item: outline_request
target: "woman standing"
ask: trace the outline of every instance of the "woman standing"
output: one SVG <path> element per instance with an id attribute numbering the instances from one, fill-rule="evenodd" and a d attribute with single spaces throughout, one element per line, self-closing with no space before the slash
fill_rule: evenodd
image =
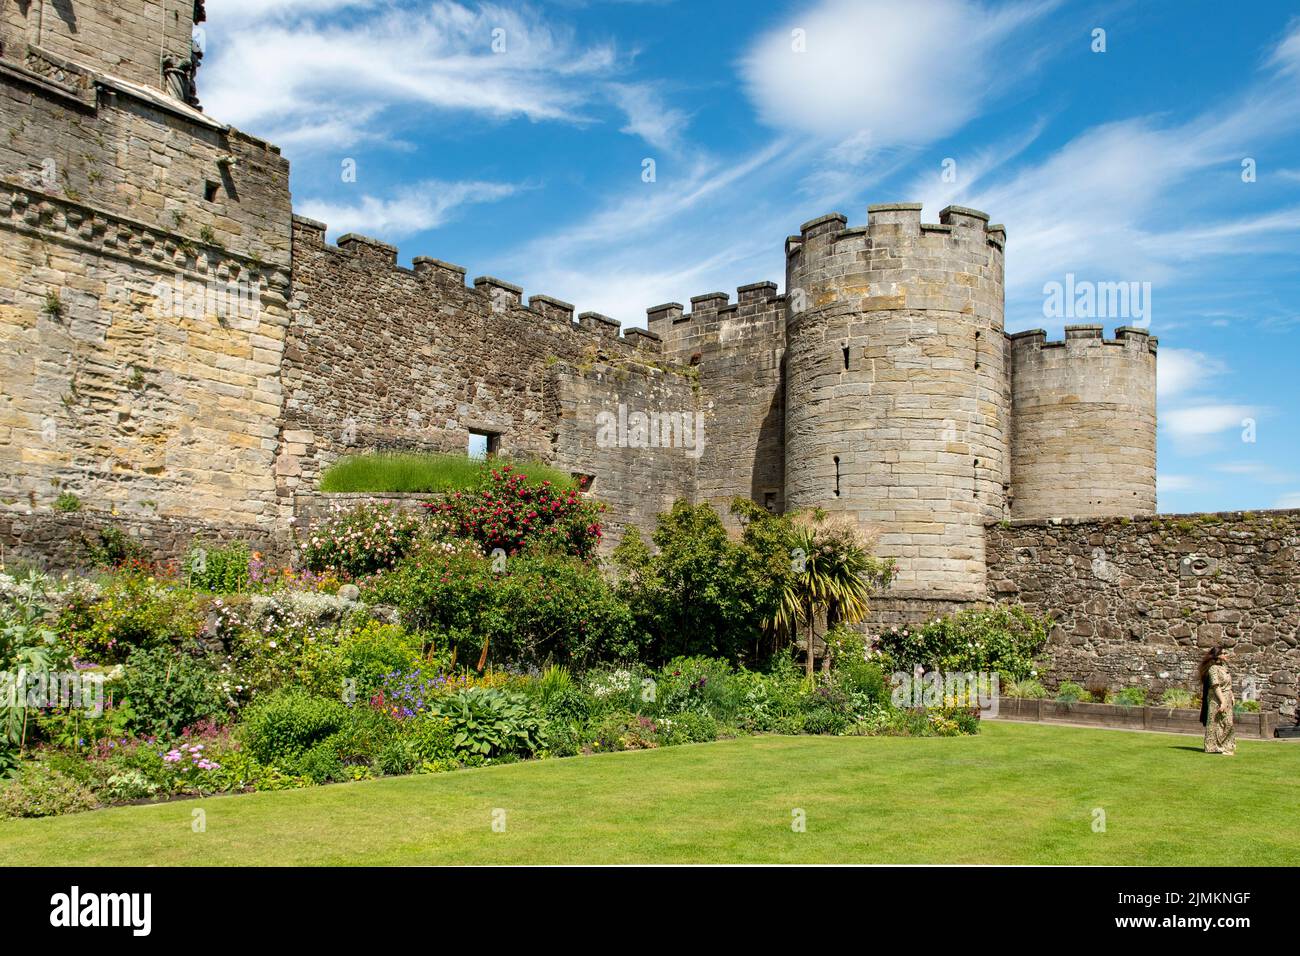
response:
<path id="1" fill-rule="evenodd" d="M 1205 752 L 1234 755 L 1236 745 L 1233 721 L 1234 698 L 1232 694 L 1231 677 L 1225 665 L 1229 654 L 1221 647 L 1215 644 L 1202 660 L 1199 670 L 1202 686 L 1202 703 L 1200 719 L 1205 726 L 1204 745 Z"/>

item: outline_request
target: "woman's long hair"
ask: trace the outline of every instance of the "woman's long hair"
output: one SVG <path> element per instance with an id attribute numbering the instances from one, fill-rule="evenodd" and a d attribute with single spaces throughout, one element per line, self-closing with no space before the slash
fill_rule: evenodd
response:
<path id="1" fill-rule="evenodd" d="M 1203 658 L 1198 669 L 1198 677 L 1204 682 L 1210 668 L 1215 664 L 1220 663 L 1223 652 L 1222 646 L 1214 645 L 1209 650 Z"/>

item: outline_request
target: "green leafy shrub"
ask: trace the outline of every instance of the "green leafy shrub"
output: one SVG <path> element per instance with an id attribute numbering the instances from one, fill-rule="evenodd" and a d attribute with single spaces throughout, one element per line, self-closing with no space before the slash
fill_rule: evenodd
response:
<path id="1" fill-rule="evenodd" d="M 148 560 L 148 553 L 142 545 L 116 525 L 106 525 L 91 536 L 82 535 L 81 540 L 82 548 L 86 558 L 93 566 L 114 569 L 145 564 Z"/>
<path id="2" fill-rule="evenodd" d="M 308 655 L 310 675 L 308 680 L 312 688 L 323 695 L 341 695 L 349 689 L 357 700 L 367 700 L 382 686 L 389 675 L 411 673 L 419 668 L 423 660 L 424 641 L 421 636 L 408 633 L 402 626 L 369 620 L 356 627 L 343 630 L 336 643 L 324 641 L 311 643 Z"/>
<path id="3" fill-rule="evenodd" d="M 184 568 L 189 586 L 196 589 L 217 594 L 232 594 L 247 590 L 250 584 L 251 551 L 246 543 L 238 542 L 221 547 L 206 548 L 198 546 L 191 548 L 185 559 Z"/>
<path id="4" fill-rule="evenodd" d="M 581 752 L 585 742 L 585 736 L 582 723 L 564 718 L 550 718 L 544 722 L 542 734 L 544 756 L 565 757 L 574 756 Z"/>
<path id="5" fill-rule="evenodd" d="M 1057 687 L 1056 701 L 1062 703 L 1072 703 L 1079 702 L 1085 703 L 1093 701 L 1091 693 L 1075 682 L 1063 681 Z"/>
<path id="6" fill-rule="evenodd" d="M 1128 707 L 1144 706 L 1146 702 L 1146 689 L 1141 687 L 1132 686 L 1121 689 L 1107 696 L 1106 702 L 1112 704 Z"/>
<path id="7" fill-rule="evenodd" d="M 877 662 L 868 659 L 868 642 L 864 635 L 845 627 L 835 627 L 825 637 L 831 660 L 832 671 L 841 685 L 850 691 L 865 695 L 872 703 L 884 703 L 890 699 L 889 682 L 883 670 Z"/>
<path id="8" fill-rule="evenodd" d="M 142 770 L 127 768 L 110 774 L 98 792 L 98 796 L 105 802 L 113 803 L 144 799 L 156 795 L 160 789 L 159 785 L 151 780 Z"/>
<path id="9" fill-rule="evenodd" d="M 891 628 L 880 636 L 879 647 L 895 670 L 910 671 L 918 665 L 946 672 L 997 672 L 1003 681 L 1016 681 L 1035 676 L 1035 659 L 1046 643 L 1048 622 L 1019 607 L 996 606 L 992 608 L 968 610 L 932 621 L 919 627 Z"/>
<path id="10" fill-rule="evenodd" d="M 348 778 L 343 762 L 333 741 L 327 740 L 314 745 L 295 757 L 285 758 L 289 767 L 298 774 L 317 784 L 341 781 Z"/>
<path id="11" fill-rule="evenodd" d="M 260 763 L 270 765 L 295 758 L 334 735 L 349 723 L 348 709 L 341 700 L 311 695 L 299 689 L 290 688 L 274 692 L 257 701 L 245 711 L 240 731 L 244 747 Z"/>
<path id="12" fill-rule="evenodd" d="M 21 765 L 14 777 L 0 785 L 0 817 L 45 817 L 94 809 L 96 802 L 94 795 L 81 783 L 42 762 L 29 762 Z"/>
<path id="13" fill-rule="evenodd" d="M 707 714 L 726 723 L 736 718 L 744 703 L 745 687 L 734 679 L 733 670 L 726 660 L 696 656 L 675 658 L 655 675 L 655 705 L 652 709 L 656 714 L 673 715 L 689 712 Z"/>
<path id="14" fill-rule="evenodd" d="M 631 613 L 596 567 L 560 554 L 527 554 L 508 559 L 504 567 L 478 554 L 435 546 L 423 547 L 392 571 L 367 580 L 364 593 L 368 602 L 398 606 L 407 628 L 445 635 L 453 642 L 458 661 L 476 663 L 486 645 L 491 664 L 529 666 L 553 662 L 589 668 L 597 662 L 635 657 L 638 647 Z"/>
<path id="15" fill-rule="evenodd" d="M 624 711 L 611 711 L 604 714 L 593 723 L 588 734 L 591 749 L 597 751 L 619 751 L 657 748 L 660 744 L 658 722 L 647 716 Z"/>
<path id="16" fill-rule="evenodd" d="M 217 672 L 210 661 L 170 647 L 150 647 L 135 650 L 127 660 L 121 686 L 122 697 L 130 704 L 132 731 L 165 739 L 177 736 L 185 727 L 203 720 L 223 716 L 226 710 Z"/>
<path id="17" fill-rule="evenodd" d="M 764 623 L 773 617 L 785 583 L 791 575 L 788 520 L 738 507 L 747 522 L 740 541 L 734 541 L 713 506 L 678 500 L 669 512 L 660 515 L 652 539 L 656 549 L 653 554 L 636 529 L 629 529 L 612 556 L 619 570 L 619 594 L 630 606 L 638 629 L 648 636 L 648 645 L 639 657 L 644 660 L 660 662 L 683 656 L 711 656 L 733 661 L 755 658 L 763 644 Z"/>
<path id="18" fill-rule="evenodd" d="M 446 718 L 451 729 L 453 742 L 458 751 L 489 757 L 511 754 L 527 755 L 541 749 L 541 722 L 522 695 L 491 689 L 471 687 L 437 699 L 430 708 L 431 715 Z"/>
<path id="19" fill-rule="evenodd" d="M 329 572 L 358 577 L 392 567 L 411 549 L 420 527 L 420 519 L 389 504 L 363 504 L 349 510 L 334 512 L 311 529 L 300 543 L 303 561 L 310 570 L 317 573 Z"/>
<path id="20" fill-rule="evenodd" d="M 677 713 L 673 716 L 662 718 L 657 722 L 659 734 L 665 744 L 675 744 L 709 742 L 717 739 L 719 732 L 719 724 L 710 713 L 686 710 Z"/>
<path id="21" fill-rule="evenodd" d="M 56 499 L 53 506 L 54 510 L 63 513 L 73 513 L 82 510 L 82 503 L 79 497 L 74 493 L 70 491 L 63 491 Z"/>
<path id="22" fill-rule="evenodd" d="M 548 722 L 560 721 L 580 725 L 588 719 L 591 709 L 590 702 L 567 668 L 553 665 L 545 670 L 532 687 L 543 716 Z"/>
<path id="23" fill-rule="evenodd" d="M 11 579 L 0 600 L 0 674 L 8 678 L 0 686 L 0 772 L 6 771 L 17 763 L 17 752 L 25 742 L 28 723 L 33 712 L 28 706 L 28 698 L 19 688 L 19 675 L 46 673 L 63 668 L 70 663 L 68 648 L 46 623 L 49 602 L 48 579 L 34 571 L 19 580 Z"/>
<path id="24" fill-rule="evenodd" d="M 181 587 L 171 586 L 142 574 L 118 574 L 110 577 L 100 590 L 89 589 L 74 591 L 60 614 L 58 631 L 66 636 L 80 659 L 104 663 L 122 663 L 136 649 L 183 643 L 194 638 L 203 628 L 204 618 L 193 592 Z"/>
<path id="25" fill-rule="evenodd" d="M 1197 697 L 1187 690 L 1179 688 L 1167 688 L 1161 695 L 1159 703 L 1164 707 L 1184 709 L 1193 708 L 1199 706 Z"/>
<path id="26" fill-rule="evenodd" d="M 1007 682 L 1000 687 L 1002 695 L 1010 698 L 1031 699 L 1045 699 L 1049 696 L 1046 688 L 1036 678 L 1029 678 L 1024 680 Z"/>
<path id="27" fill-rule="evenodd" d="M 1258 700 L 1243 700 L 1235 703 L 1234 708 L 1234 712 L 1243 714 L 1248 713 L 1258 713 L 1260 710 L 1260 704 Z"/>
<path id="28" fill-rule="evenodd" d="M 495 661 L 523 665 L 550 661 L 584 667 L 600 662 L 634 657 L 639 651 L 631 613 L 596 567 L 565 555 L 531 554 L 509 560 L 505 571 L 491 584 L 494 599 L 483 608 L 478 629 L 488 640 Z"/>

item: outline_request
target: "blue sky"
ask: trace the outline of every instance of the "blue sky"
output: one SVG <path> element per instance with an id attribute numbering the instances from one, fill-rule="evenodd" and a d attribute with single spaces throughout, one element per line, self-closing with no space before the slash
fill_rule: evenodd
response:
<path id="1" fill-rule="evenodd" d="M 1044 318 L 1044 284 L 1067 281 L 1150 283 L 1150 330 L 1160 338 L 1159 502 L 1161 512 L 1300 507 L 1300 442 L 1295 385 L 1300 369 L 1300 3 L 980 1 L 968 0 L 816 0 L 802 3 L 708 2 L 405 3 L 398 0 L 209 0 L 200 95 L 209 114 L 279 144 L 292 163 L 295 209 L 330 224 L 331 236 L 358 231 L 399 245 L 402 259 L 431 255 L 641 326 L 647 306 L 762 280 L 783 281 L 782 240 L 804 221 L 834 210 L 861 225 L 871 202 L 922 201 L 928 222 L 949 202 L 983 209 L 1008 228 L 1006 329 L 1044 328 L 1059 338 L 1065 319 Z"/>

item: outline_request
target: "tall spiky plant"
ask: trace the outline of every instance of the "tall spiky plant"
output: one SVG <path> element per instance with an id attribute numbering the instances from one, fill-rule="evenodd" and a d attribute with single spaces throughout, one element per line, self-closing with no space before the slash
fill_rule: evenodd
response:
<path id="1" fill-rule="evenodd" d="M 855 527 L 847 524 L 826 522 L 823 514 L 815 513 L 805 519 L 796 521 L 791 530 L 791 574 L 771 623 L 792 636 L 801 627 L 806 628 L 806 673 L 811 678 L 815 662 L 814 640 L 817 620 L 823 613 L 843 623 L 857 623 L 867 616 L 871 591 L 888 583 L 893 571 L 893 563 L 873 558 L 865 541 Z"/>

